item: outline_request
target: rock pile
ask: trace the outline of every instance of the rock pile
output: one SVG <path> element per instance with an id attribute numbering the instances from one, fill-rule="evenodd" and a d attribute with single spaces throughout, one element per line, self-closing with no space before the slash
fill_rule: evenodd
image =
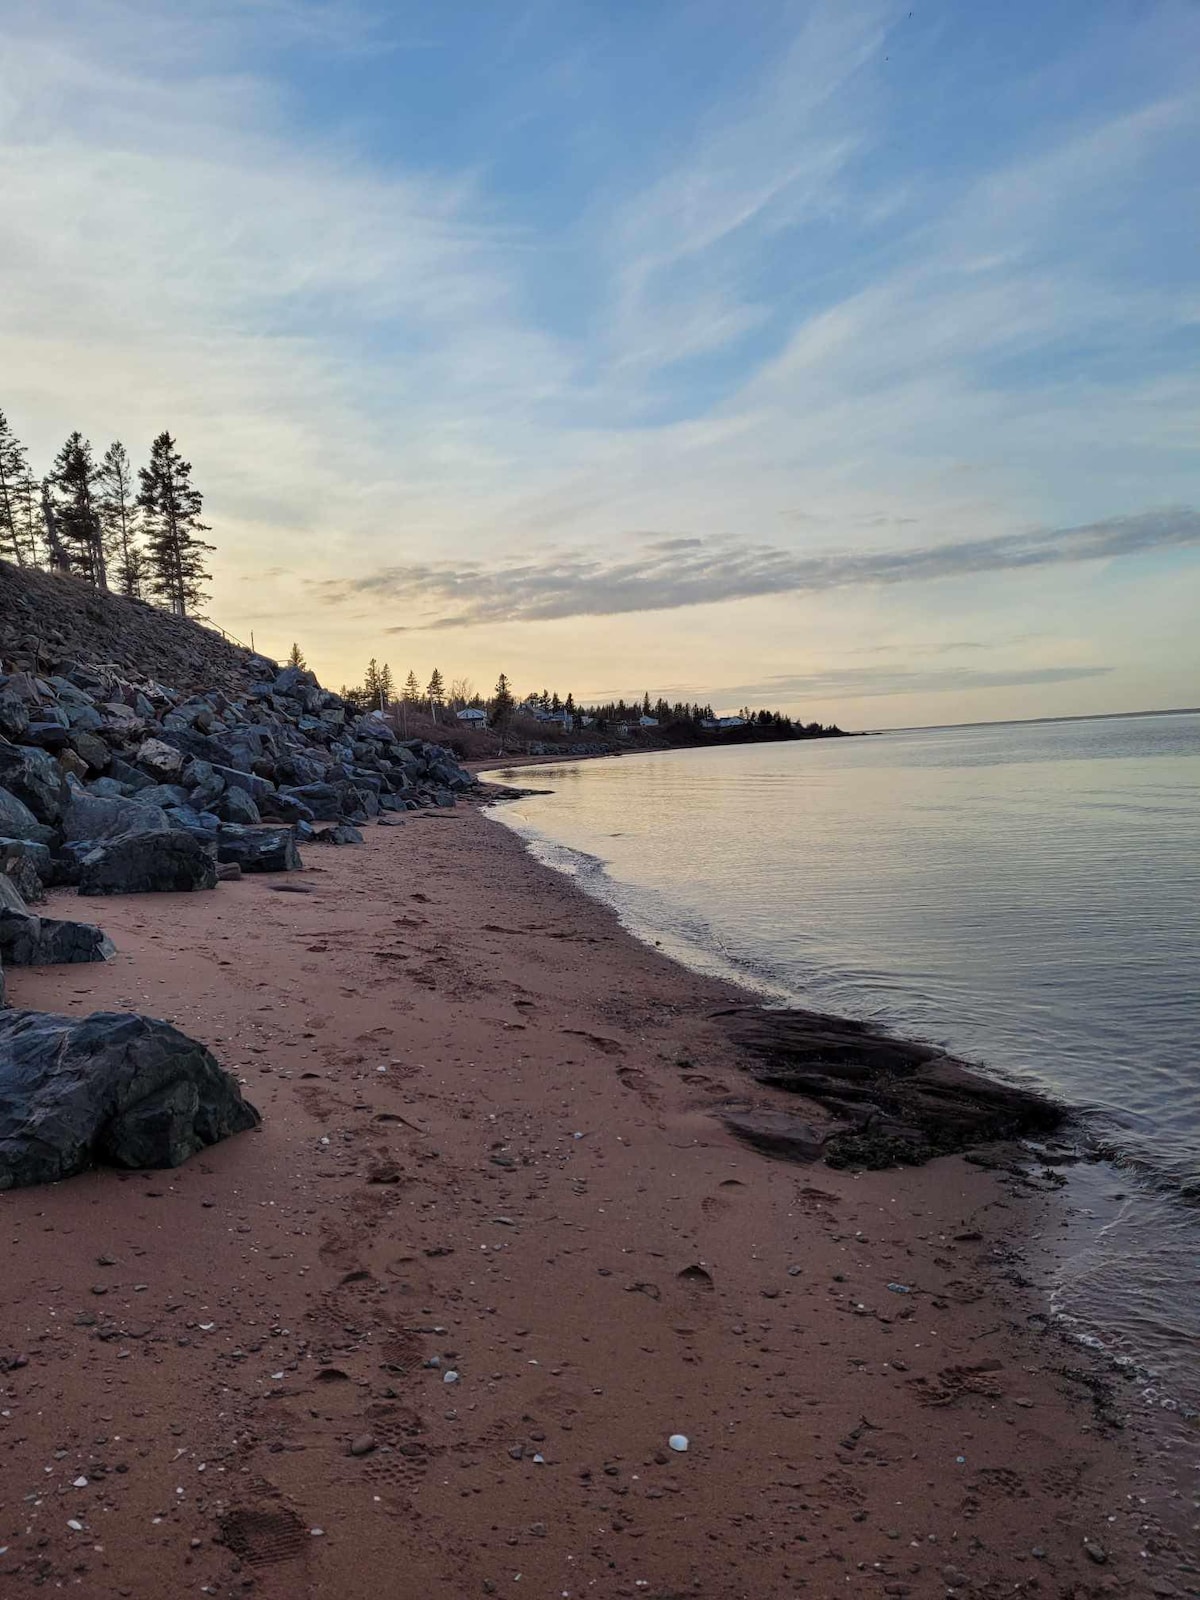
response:
<path id="1" fill-rule="evenodd" d="M 381 714 L 360 715 L 339 696 L 321 688 L 313 675 L 231 647 L 204 628 L 40 574 L 23 574 L 13 611 L 6 611 L 13 569 L 0 567 L 0 818 L 0 1006 L 4 1005 L 3 966 L 105 960 L 114 952 L 110 941 L 92 924 L 48 918 L 31 909 L 51 886 L 75 886 L 81 896 L 210 890 L 225 878 L 301 869 L 300 844 L 361 845 L 360 825 L 385 813 L 452 805 L 476 783 L 442 746 L 400 739 Z M 61 1178 L 99 1160 L 142 1166 L 175 1166 L 198 1148 L 258 1123 L 258 1114 L 201 1044 L 152 1019 L 121 1015 L 79 1019 L 0 1011 L 0 1188 Z M 115 663 L 96 665 L 50 653 L 54 643 L 121 642 Z M 181 666 L 187 688 L 169 688 L 126 665 L 139 648 L 152 660 Z M 40 605 L 35 580 L 52 588 L 55 605 Z M 121 633 L 132 617 L 134 645 Z"/>
<path id="2" fill-rule="evenodd" d="M 311 673 L 249 655 L 245 692 L 185 692 L 129 677 L 110 667 L 66 663 L 45 676 L 19 670 L 0 676 L 0 870 L 15 876 L 28 899 L 40 884 L 75 884 L 83 895 L 207 889 L 232 873 L 297 870 L 300 842 L 361 843 L 355 823 L 427 805 L 450 806 L 475 782 L 442 746 L 400 740 L 383 715 L 358 715 L 339 696 L 321 688 Z"/>

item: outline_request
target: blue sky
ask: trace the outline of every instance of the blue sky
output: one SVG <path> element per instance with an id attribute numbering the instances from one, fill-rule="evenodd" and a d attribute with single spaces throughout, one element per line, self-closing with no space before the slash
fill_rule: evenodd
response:
<path id="1" fill-rule="evenodd" d="M 277 652 L 297 637 L 328 681 L 358 677 L 365 655 L 490 685 L 501 668 L 525 686 L 696 694 L 724 707 L 750 696 L 855 726 L 1196 703 L 1198 578 L 1200 9 L 1189 0 L 1036 4 L 730 3 L 344 3 L 79 0 L 50 8 L 0 2 L 0 405 L 42 463 L 76 425 L 101 445 L 119 435 L 135 455 L 167 424 L 194 462 L 218 543 L 212 616 Z"/>

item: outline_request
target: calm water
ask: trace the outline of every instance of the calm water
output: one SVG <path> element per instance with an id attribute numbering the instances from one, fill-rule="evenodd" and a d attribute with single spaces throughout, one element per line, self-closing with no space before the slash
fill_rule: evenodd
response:
<path id="1" fill-rule="evenodd" d="M 544 784 L 554 792 L 497 808 L 539 854 L 616 907 L 626 924 L 694 965 L 739 976 L 772 996 L 881 1023 L 940 1044 L 999 1072 L 1037 1081 L 1079 1108 L 1086 1135 L 1120 1166 L 1089 1167 L 1072 1181 L 1077 1219 L 1071 1254 L 1056 1274 L 1054 1305 L 1078 1329 L 1154 1375 L 1146 1391 L 1200 1404 L 1200 714 L 919 731 L 840 741 L 695 750 L 505 772 L 509 782 Z"/>

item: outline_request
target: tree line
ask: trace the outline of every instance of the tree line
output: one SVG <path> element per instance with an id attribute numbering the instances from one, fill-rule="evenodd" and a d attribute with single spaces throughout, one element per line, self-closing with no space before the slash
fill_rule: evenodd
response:
<path id="1" fill-rule="evenodd" d="M 441 715 L 473 707 L 487 712 L 490 725 L 503 731 L 519 714 L 561 714 L 573 720 L 585 718 L 598 734 L 640 724 L 640 718 L 651 718 L 663 731 L 681 736 L 698 735 L 718 720 L 711 704 L 652 699 L 648 691 L 638 700 L 619 699 L 600 704 L 578 704 L 571 691 L 564 696 L 545 688 L 517 697 L 506 674 L 501 673 L 491 696 L 481 696 L 469 678 L 460 677 L 447 682 L 436 666 L 424 687 L 412 669 L 398 690 L 389 664 L 371 658 L 360 686 L 341 686 L 342 697 L 361 710 L 386 710 L 397 705 L 424 709 L 436 722 Z M 813 737 L 840 732 L 835 724 L 805 723 L 774 710 L 745 707 L 737 713 L 744 727 L 763 736 L 784 738 Z M 289 662 L 295 666 L 306 666 L 300 646 L 293 644 Z"/>
<path id="2" fill-rule="evenodd" d="M 152 441 L 148 464 L 135 472 L 124 444 L 116 440 L 97 461 L 91 443 L 76 430 L 68 438 L 41 479 L 30 468 L 28 453 L 0 410 L 0 557 L 19 565 L 75 575 L 99 589 L 158 604 L 181 616 L 195 615 L 206 599 L 206 553 L 214 548 L 202 538 L 211 529 L 201 521 L 202 494 L 191 482 L 192 468 L 167 430 Z"/>

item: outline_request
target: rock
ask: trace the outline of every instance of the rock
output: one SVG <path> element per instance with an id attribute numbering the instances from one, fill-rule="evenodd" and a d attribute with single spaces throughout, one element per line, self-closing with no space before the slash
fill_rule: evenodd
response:
<path id="1" fill-rule="evenodd" d="M 31 721 L 24 735 L 25 743 L 38 746 L 55 754 L 68 746 L 70 742 L 69 726 L 63 721 Z"/>
<path id="2" fill-rule="evenodd" d="M 66 778 L 81 781 L 88 776 L 89 770 L 85 761 L 77 754 L 73 748 L 66 748 L 58 753 L 56 763 L 61 774 Z"/>
<path id="3" fill-rule="evenodd" d="M 812 1132 L 820 1139 L 820 1153 L 830 1165 L 876 1168 L 917 1163 L 988 1141 L 1053 1130 L 1062 1121 L 1062 1109 L 1038 1093 L 989 1078 L 929 1045 L 897 1039 L 857 1022 L 806 1012 L 738 1006 L 722 1013 L 734 1040 L 759 1059 L 752 1072 L 757 1081 L 813 1099 L 840 1119 L 840 1124 Z M 785 1112 L 752 1112 L 748 1126 L 734 1125 L 739 1112 L 724 1115 L 726 1125 L 761 1148 L 771 1149 L 772 1125 L 783 1133 L 786 1121 L 802 1126 Z M 793 1150 L 773 1150 L 803 1160 L 815 1159 L 813 1140 L 801 1132 Z"/>
<path id="4" fill-rule="evenodd" d="M 25 839 L 49 845 L 54 836 L 52 829 L 47 825 L 41 824 L 25 804 L 5 788 L 0 787 L 0 836 L 10 839 Z"/>
<path id="5" fill-rule="evenodd" d="M 274 786 L 271 782 L 251 771 L 217 765 L 214 769 L 214 774 L 221 778 L 227 788 L 239 787 L 252 798 L 256 804 L 274 793 Z"/>
<path id="6" fill-rule="evenodd" d="M 49 882 L 52 875 L 51 853 L 46 845 L 29 840 L 0 838 L 0 873 L 5 873 L 17 881 L 25 874 L 16 870 L 18 862 L 32 867 L 43 884 Z M 27 901 L 32 897 L 26 894 Z"/>
<path id="7" fill-rule="evenodd" d="M 174 1167 L 218 1140 L 261 1125 L 258 1111 L 243 1098 L 237 1083 L 203 1046 L 166 1023 L 134 1014 L 97 1013 L 85 1019 L 16 1010 L 0 1012 L 0 1189 L 57 1181 L 103 1162 L 131 1168 Z"/>
<path id="8" fill-rule="evenodd" d="M 85 791 L 77 791 L 73 795 L 64 815 L 62 826 L 64 839 L 68 841 L 103 841 L 134 833 L 147 834 L 168 832 L 169 822 L 162 807 L 146 805 L 135 799 L 104 798 Z"/>
<path id="9" fill-rule="evenodd" d="M 56 761 L 42 749 L 0 743 L 0 785 L 24 803 L 40 823 L 52 825 L 60 821 L 69 799 L 69 793 L 64 773 Z"/>
<path id="10" fill-rule="evenodd" d="M 190 803 L 190 795 L 188 789 L 180 784 L 159 784 L 138 792 L 137 804 L 157 806 L 161 808 L 184 806 Z"/>
<path id="11" fill-rule="evenodd" d="M 277 792 L 266 796 L 259 803 L 259 811 L 262 818 L 293 824 L 300 822 L 311 822 L 315 819 L 311 808 L 294 794 L 285 794 Z"/>
<path id="12" fill-rule="evenodd" d="M 218 830 L 217 858 L 220 863 L 236 863 L 245 872 L 299 871 L 303 865 L 297 847 L 295 837 L 290 828 L 265 826 L 259 827 L 245 827 L 223 823 Z"/>
<path id="13" fill-rule="evenodd" d="M 28 706 L 23 699 L 6 687 L 0 694 L 0 736 L 19 743 L 27 731 L 30 719 Z"/>
<path id="14" fill-rule="evenodd" d="M 0 961 L 10 966 L 55 965 L 108 960 L 115 952 L 115 947 L 100 929 L 88 924 L 41 917 L 29 911 L 11 879 L 0 875 Z"/>
<path id="15" fill-rule="evenodd" d="M 242 876 L 242 867 L 235 862 L 218 862 L 216 868 L 218 882 L 238 881 Z"/>
<path id="16" fill-rule="evenodd" d="M 111 753 L 104 741 L 91 732 L 72 729 L 71 748 L 84 762 L 91 773 L 98 774 L 105 772 L 108 768 L 111 760 Z"/>
<path id="17" fill-rule="evenodd" d="M 368 1432 L 355 1438 L 349 1448 L 349 1454 L 354 1457 L 362 1457 L 370 1454 L 376 1449 L 376 1442 L 374 1436 Z"/>
<path id="18" fill-rule="evenodd" d="M 348 823 L 341 823 L 332 827 L 313 831 L 313 842 L 336 845 L 362 845 L 363 836 L 359 829 Z"/>
<path id="19" fill-rule="evenodd" d="M 190 833 L 215 852 L 216 841 L 221 819 L 214 813 L 207 811 L 197 811 L 193 806 L 172 806 L 166 813 L 171 828 Z"/>
<path id="20" fill-rule="evenodd" d="M 844 1124 L 818 1126 L 790 1113 L 767 1109 L 728 1111 L 721 1114 L 721 1120 L 730 1131 L 766 1153 L 799 1162 L 809 1162 L 822 1159 L 831 1135 L 846 1128 Z"/>
<path id="21" fill-rule="evenodd" d="M 160 833 L 141 832 L 122 835 L 99 844 L 82 856 L 80 863 L 79 892 L 83 896 L 157 892 L 185 892 L 216 887 L 216 864 L 210 850 L 190 832 L 168 829 Z"/>
<path id="22" fill-rule="evenodd" d="M 179 750 L 157 738 L 148 738 L 138 749 L 136 759 L 139 767 L 157 783 L 169 783 L 174 781 L 183 770 L 184 760 Z"/>
<path id="23" fill-rule="evenodd" d="M 27 856 L 15 855 L 9 858 L 3 857 L 3 846 L 5 842 L 0 842 L 0 872 L 16 889 L 26 904 L 35 903 L 45 900 L 46 896 L 41 876 L 33 860 Z"/>
<path id="24" fill-rule="evenodd" d="M 249 793 L 237 785 L 228 787 L 216 804 L 215 809 L 217 816 L 225 822 L 246 826 L 258 824 L 261 820 L 259 809 Z"/>
<path id="25" fill-rule="evenodd" d="M 331 784 L 321 782 L 286 788 L 285 794 L 303 802 L 310 812 L 309 820 L 337 822 L 341 816 L 341 792 Z"/>

